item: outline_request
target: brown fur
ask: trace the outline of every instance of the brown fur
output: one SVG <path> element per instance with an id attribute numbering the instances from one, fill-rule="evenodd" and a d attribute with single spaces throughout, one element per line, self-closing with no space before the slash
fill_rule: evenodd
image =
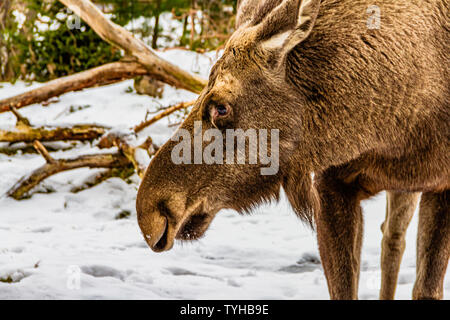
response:
<path id="1" fill-rule="evenodd" d="M 414 291 L 414 298 L 441 298 L 443 277 L 449 257 L 450 235 L 448 195 L 450 184 L 449 121 L 449 2 L 438 0 L 388 0 L 377 3 L 381 10 L 381 28 L 372 30 L 366 27 L 366 9 L 374 2 L 367 0 L 325 0 L 320 4 L 315 0 L 272 0 L 260 1 L 244 0 L 241 4 L 237 30 L 230 39 L 221 58 L 212 69 L 208 85 L 199 98 L 193 110 L 181 127 L 192 132 L 194 120 L 202 121 L 204 130 L 216 126 L 220 128 L 280 128 L 280 172 L 273 176 L 261 176 L 258 165 L 176 165 L 171 162 L 170 153 L 176 142 L 170 141 L 163 146 L 152 161 L 139 190 L 137 201 L 138 221 L 149 245 L 156 251 L 170 250 L 175 237 L 181 239 L 196 239 L 204 233 L 216 213 L 224 207 L 246 212 L 261 202 L 277 198 L 282 185 L 296 213 L 306 221 L 316 223 L 321 256 L 332 298 L 357 298 L 362 231 L 362 218 L 360 202 L 383 190 L 402 192 L 426 192 L 420 205 L 421 227 L 428 232 L 419 238 L 418 278 Z M 211 123 L 210 109 L 220 104 L 229 105 L 233 111 L 218 124 Z M 311 173 L 315 173 L 316 181 L 312 182 Z"/>

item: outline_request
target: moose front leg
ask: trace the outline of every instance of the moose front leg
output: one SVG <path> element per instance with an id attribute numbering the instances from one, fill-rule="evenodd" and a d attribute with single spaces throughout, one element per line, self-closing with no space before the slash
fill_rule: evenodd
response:
<path id="1" fill-rule="evenodd" d="M 381 228 L 383 233 L 381 259 L 381 268 L 382 272 L 381 281 L 380 299 L 386 300 L 390 300 L 394 299 L 400 265 L 405 247 L 405 235 L 419 199 L 420 193 L 411 193 L 388 191 L 386 194 L 387 205 L 386 206 L 386 218 Z"/>
<path id="2" fill-rule="evenodd" d="M 413 299 L 443 299 L 443 284 L 447 266 L 450 256 L 450 189 L 440 193 L 424 193 L 421 198 L 419 214 L 419 224 L 417 244 L 417 261 L 416 265 L 417 271 L 416 280 L 413 292 Z"/>
<path id="3" fill-rule="evenodd" d="M 363 224 L 362 211 L 360 205 L 360 197 L 361 191 L 357 182 L 346 183 L 339 179 L 335 179 L 332 171 L 329 168 L 326 172 L 317 177 L 316 184 L 321 203 L 321 209 L 316 212 L 315 218 L 317 230 L 319 249 L 331 299 L 357 299 L 358 295 L 358 286 L 360 267 L 360 259 L 363 230 Z"/>

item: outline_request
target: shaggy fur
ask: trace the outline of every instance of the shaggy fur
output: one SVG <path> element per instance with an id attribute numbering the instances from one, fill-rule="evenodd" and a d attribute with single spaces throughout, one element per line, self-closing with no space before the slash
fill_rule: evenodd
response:
<path id="1" fill-rule="evenodd" d="M 450 252 L 448 190 L 450 186 L 449 31 L 449 3 L 441 0 L 388 0 L 377 3 L 381 11 L 381 29 L 368 29 L 366 9 L 374 2 L 367 0 L 273 0 L 260 1 L 245 0 L 239 2 L 238 27 L 228 42 L 223 55 L 212 70 L 207 88 L 201 94 L 195 107 L 181 127 L 192 132 L 194 120 L 202 121 L 204 130 L 215 126 L 221 128 L 274 128 L 280 130 L 280 172 L 273 176 L 260 176 L 258 165 L 174 165 L 169 157 L 176 142 L 170 141 L 163 146 L 152 161 L 139 190 L 137 204 L 139 224 L 152 250 L 161 251 L 170 249 L 174 238 L 195 239 L 202 235 L 217 212 L 224 207 L 245 211 L 260 203 L 278 197 L 280 186 L 284 188 L 294 209 L 303 220 L 316 223 L 320 252 L 332 298 L 357 298 L 362 231 L 362 218 L 360 202 L 383 190 L 399 192 L 425 192 L 420 211 L 421 227 L 430 232 L 419 237 L 418 279 L 414 291 L 414 298 L 441 298 L 443 278 Z M 233 111 L 213 125 L 209 114 L 219 105 L 226 105 Z M 316 180 L 313 185 L 311 173 L 315 174 Z M 159 208 L 164 203 L 164 214 Z"/>

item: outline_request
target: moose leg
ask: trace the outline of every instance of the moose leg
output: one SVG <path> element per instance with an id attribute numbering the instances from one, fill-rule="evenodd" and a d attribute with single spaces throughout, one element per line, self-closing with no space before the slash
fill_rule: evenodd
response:
<path id="1" fill-rule="evenodd" d="M 360 205 L 360 200 L 361 190 L 357 182 L 347 183 L 339 179 L 334 178 L 332 170 L 329 169 L 316 178 L 316 184 L 321 203 L 321 208 L 316 214 L 315 219 L 317 227 L 317 231 L 320 254 L 328 285 L 329 292 L 332 299 L 357 299 L 360 263 L 360 258 L 363 230 L 363 224 L 362 211 Z"/>
<path id="2" fill-rule="evenodd" d="M 413 299 L 443 299 L 443 284 L 446 270 L 450 256 L 450 189 L 440 193 L 424 193 L 420 202 L 418 235 L 417 244 L 417 269 L 416 280 L 413 291 Z"/>
<path id="3" fill-rule="evenodd" d="M 399 271 L 403 253 L 405 248 L 405 237 L 406 231 L 413 215 L 417 204 L 420 193 L 410 193 L 387 191 L 386 219 L 381 227 L 383 233 L 381 257 L 381 282 L 380 299 L 387 300 L 393 300 L 395 293 Z"/>

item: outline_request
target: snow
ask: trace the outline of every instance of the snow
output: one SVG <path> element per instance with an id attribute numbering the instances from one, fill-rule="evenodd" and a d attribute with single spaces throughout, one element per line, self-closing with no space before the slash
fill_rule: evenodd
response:
<path id="1" fill-rule="evenodd" d="M 326 283 L 320 263 L 315 234 L 296 218 L 284 195 L 279 203 L 261 206 L 251 215 L 242 216 L 232 211 L 225 210 L 219 213 L 204 238 L 195 242 L 177 243 L 170 252 L 155 254 L 147 247 L 138 227 L 136 219 L 135 202 L 139 179 L 134 175 L 129 183 L 117 178 L 112 178 L 93 188 L 76 193 L 69 192 L 99 170 L 81 169 L 55 175 L 41 184 L 37 191 L 55 191 L 48 193 L 34 193 L 31 198 L 20 201 L 0 196 L 0 300 L 7 299 L 329 299 Z M 129 91 L 132 81 L 67 94 L 47 107 L 35 105 L 20 110 L 34 124 L 48 126 L 93 123 L 122 128 L 138 124 L 148 111 L 152 112 L 160 107 L 195 98 L 192 93 L 167 87 L 162 99 L 152 99 Z M 377 299 L 380 282 L 380 253 L 381 233 L 380 228 L 385 212 L 385 195 L 381 194 L 364 203 L 365 230 L 359 295 L 361 299 Z M 42 157 L 32 154 L 19 154 L 9 157 L 0 153 L 0 195 L 4 193 L 21 177 L 44 163 Z M 396 298 L 410 300 L 415 274 L 415 241 L 417 229 L 417 213 L 407 233 L 407 246 L 401 268 Z M 217 57 L 215 52 L 202 55 L 182 50 L 167 50 L 159 55 L 191 72 L 196 72 L 205 77 Z M 179 113 L 156 123 L 142 132 L 140 136 L 150 135 L 156 144 L 164 143 L 176 128 L 168 123 L 177 123 L 181 119 Z M 29 86 L 19 82 L 14 85 L 0 83 L 0 99 L 23 92 L 41 84 Z M 87 144 L 78 144 L 78 148 L 51 153 L 56 158 L 100 151 Z M 14 126 L 15 120 L 11 114 L 4 113 L 0 115 L 0 128 Z M 450 298 L 450 278 L 448 270 L 445 285 L 445 298 Z"/>

